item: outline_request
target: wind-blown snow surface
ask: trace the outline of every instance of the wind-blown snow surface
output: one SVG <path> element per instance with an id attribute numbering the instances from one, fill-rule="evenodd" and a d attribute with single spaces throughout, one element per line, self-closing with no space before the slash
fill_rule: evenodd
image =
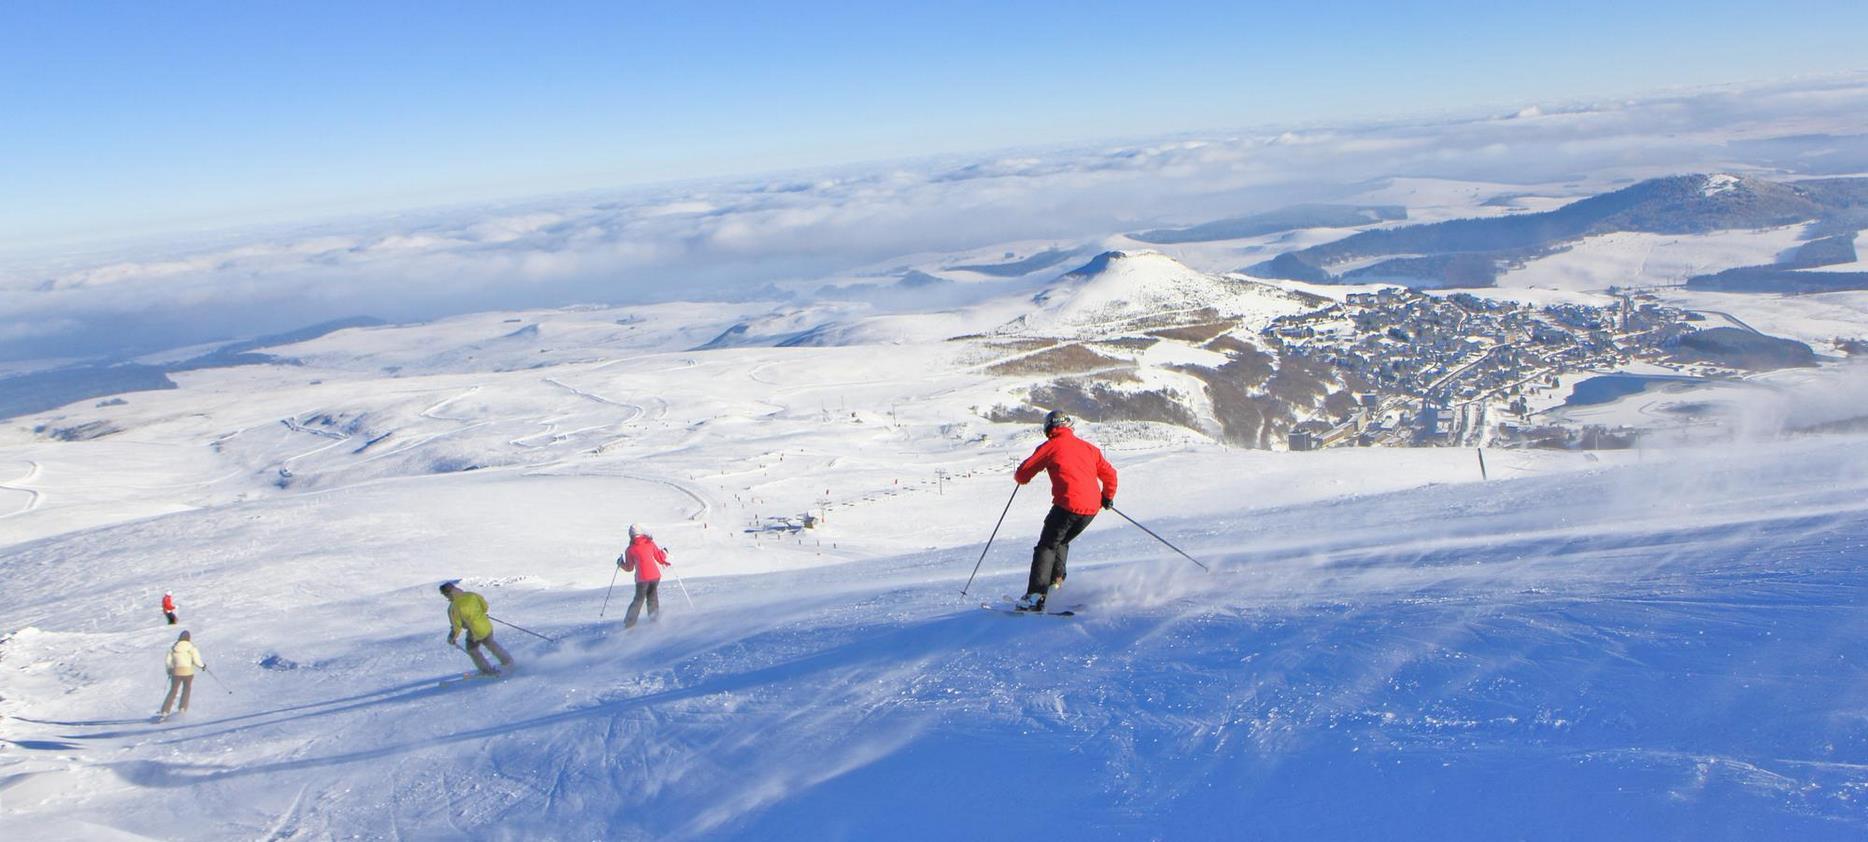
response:
<path id="1" fill-rule="evenodd" d="M 1019 617 L 977 610 L 977 598 L 1015 591 L 1041 500 L 1023 494 L 970 599 L 958 594 L 980 546 L 954 543 L 844 564 L 749 576 L 690 579 L 694 608 L 670 586 L 663 621 L 626 634 L 598 613 L 602 583 L 527 545 L 558 546 L 602 481 L 490 473 L 426 485 L 414 514 L 398 484 L 204 509 L 31 542 L 4 551 L 8 627 L 27 626 L 0 645 L 0 707 L 8 716 L 0 767 L 0 822 L 10 838 L 440 838 L 1017 838 L 1038 827 L 1095 838 L 1859 838 L 1868 831 L 1868 621 L 1860 566 L 1868 547 L 1868 461 L 1860 438 L 1828 438 L 1674 457 L 1579 473 L 1429 488 L 1179 519 L 1172 492 L 1133 490 L 1132 513 L 1216 567 L 1206 575 L 1109 514 L 1080 539 L 1060 602 L 1087 604 L 1079 618 Z M 463 567 L 499 616 L 563 640 L 553 645 L 501 628 L 522 669 L 502 682 L 439 687 L 466 659 L 446 647 L 434 578 Z M 169 629 L 152 608 L 158 581 L 185 583 L 184 618 L 225 687 L 202 679 L 189 717 L 150 725 Z M 983 532 L 1005 486 L 980 482 L 933 511 Z"/>

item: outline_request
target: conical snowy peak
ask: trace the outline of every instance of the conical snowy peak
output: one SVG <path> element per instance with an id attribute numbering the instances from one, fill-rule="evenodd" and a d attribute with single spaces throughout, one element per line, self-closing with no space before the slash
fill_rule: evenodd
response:
<path id="1" fill-rule="evenodd" d="M 1108 251 L 1060 278 L 1057 283 L 1032 297 L 1037 308 L 1008 327 L 1018 331 L 1063 335 L 1126 331 L 1155 321 L 1168 320 L 1207 309 L 1228 316 L 1262 315 L 1267 319 L 1313 309 L 1302 297 L 1268 285 L 1200 272 L 1158 252 L 1145 251 Z"/>

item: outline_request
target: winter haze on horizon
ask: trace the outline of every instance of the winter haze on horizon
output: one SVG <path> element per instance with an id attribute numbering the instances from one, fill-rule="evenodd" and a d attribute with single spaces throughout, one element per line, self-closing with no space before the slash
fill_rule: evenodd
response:
<path id="1" fill-rule="evenodd" d="M 1858 58 L 1868 7 L 1840 2 L 1610 4 L 1219 4 L 671 4 L 204 6 L 57 4 L 0 9 L 0 289 L 0 837 L 24 839 L 1024 839 L 1863 839 L 1868 821 L 1868 68 Z M 504 674 L 480 682 L 461 648 L 488 636 Z"/>
<path id="2" fill-rule="evenodd" d="M 1832 153 L 1818 162 L 1831 174 L 1868 169 L 1868 75 L 1807 82 L 1749 85 L 1619 102 L 1533 106 L 1511 113 L 1180 138 L 1148 143 L 1050 148 L 986 157 L 953 157 L 539 199 L 232 234 L 204 234 L 113 251 L 15 259 L 4 277 L 7 320 L 0 328 L 0 358 L 69 357 L 143 352 L 218 338 L 243 338 L 359 314 L 403 321 L 491 308 L 666 300 L 683 297 L 742 297 L 770 283 L 812 281 L 927 252 L 972 250 L 1000 242 L 1043 240 L 1072 243 L 1118 232 L 1179 225 L 1352 195 L 1384 176 L 1435 178 L 1527 186 L 1550 181 L 1602 186 L 1650 176 L 1724 169 L 1777 173 L 1817 136 Z"/>
<path id="3" fill-rule="evenodd" d="M 653 4 L 626 12 L 596 4 L 540 12 L 474 4 L 449 17 L 349 3 L 302 9 L 151 10 L 130 4 L 9 9 L 0 66 L 14 80 L 0 106 L 31 131 L 6 133 L 0 217 L 0 359 L 107 357 L 220 338 L 245 338 L 354 315 L 405 321 L 488 308 L 667 299 L 673 290 L 735 297 L 770 282 L 807 281 L 903 256 L 1033 239 L 1075 240 L 1339 198 L 1367 180 L 1401 175 L 1509 183 L 1610 180 L 1740 167 L 1781 168 L 1784 156 L 1746 141 L 1831 134 L 1843 161 L 1861 161 L 1868 85 L 1846 33 L 1868 26 L 1856 3 L 1789 3 L 1768 17 L 1714 3 L 1588 4 L 1545 9 L 1445 3 L 1428 12 L 1363 3 L 1353 12 L 1187 4 L 1139 16 L 1121 6 L 1026 4 L 877 12 L 854 3 L 714 11 Z"/>

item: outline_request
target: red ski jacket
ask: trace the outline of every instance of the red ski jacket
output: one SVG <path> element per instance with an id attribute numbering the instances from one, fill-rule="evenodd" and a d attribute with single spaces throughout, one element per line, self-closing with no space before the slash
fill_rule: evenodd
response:
<path id="1" fill-rule="evenodd" d="M 175 611 L 175 603 L 172 597 L 173 596 L 165 595 L 162 600 L 162 609 L 166 612 L 171 612 Z"/>
<path id="2" fill-rule="evenodd" d="M 1114 500 L 1117 488 L 1117 473 L 1097 447 L 1075 436 L 1069 427 L 1055 427 L 1047 433 L 1048 438 L 1015 472 L 1015 481 L 1021 485 L 1028 483 L 1041 470 L 1048 472 L 1052 485 L 1053 504 L 1078 515 L 1094 515 L 1099 511 L 1102 499 Z"/>
<path id="3" fill-rule="evenodd" d="M 658 547 L 649 535 L 638 535 L 631 543 L 625 552 L 624 570 L 634 570 L 636 582 L 655 582 L 661 578 L 661 567 L 669 565 L 665 551 Z"/>

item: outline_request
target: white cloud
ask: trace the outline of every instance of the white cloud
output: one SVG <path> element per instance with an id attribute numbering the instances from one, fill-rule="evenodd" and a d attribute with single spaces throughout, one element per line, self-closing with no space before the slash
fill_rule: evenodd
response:
<path id="1" fill-rule="evenodd" d="M 394 218 L 232 239 L 217 246 L 167 254 L 161 248 L 68 264 L 0 268 L 0 309 L 15 327 L 0 333 L 0 359 L 90 353 L 276 330 L 349 314 L 411 320 L 488 307 L 731 295 L 776 281 L 808 280 L 905 254 L 970 248 L 1012 240 L 1083 239 L 1160 224 L 1182 224 L 1336 196 L 1369 179 L 1402 174 L 1530 184 L 1588 176 L 1594 181 L 1716 168 L 1771 158 L 1770 138 L 1830 134 L 1849 160 L 1868 160 L 1868 76 L 1697 91 L 1635 101 L 1531 104 L 1510 117 L 1442 118 L 1167 139 L 1157 143 L 1034 150 L 967 160 L 945 159 L 797 175 L 544 199 L 490 209 L 401 214 Z"/>
<path id="2" fill-rule="evenodd" d="M 36 321 L 0 321 L 0 342 L 31 340 L 49 336 L 55 336 L 79 329 L 81 325 L 74 320 L 64 319 L 52 319 Z"/>

